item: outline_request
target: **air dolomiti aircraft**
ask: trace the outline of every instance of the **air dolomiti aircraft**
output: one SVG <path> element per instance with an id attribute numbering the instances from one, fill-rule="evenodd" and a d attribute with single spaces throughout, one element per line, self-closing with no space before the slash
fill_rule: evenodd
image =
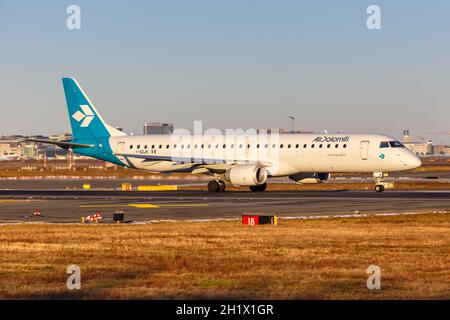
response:
<path id="1" fill-rule="evenodd" d="M 208 183 L 208 190 L 212 192 L 221 192 L 225 190 L 226 182 L 240 186 L 248 186 L 251 191 L 265 191 L 267 179 L 271 177 L 288 177 L 297 182 L 321 182 L 330 178 L 330 173 L 341 172 L 373 172 L 376 179 L 375 191 L 380 192 L 384 191 L 383 173 L 413 169 L 421 166 L 421 160 L 392 137 L 373 134 L 341 134 L 323 135 L 311 134 L 249 135 L 235 134 L 226 136 L 220 135 L 191 135 L 187 136 L 165 135 L 148 135 L 138 136 L 128 135 L 107 124 L 74 78 L 62 78 L 73 136 L 72 141 L 59 141 L 36 139 L 28 139 L 31 141 L 54 144 L 65 149 L 70 149 L 75 153 L 127 167 L 155 172 L 190 172 L 194 174 L 208 174 L 214 178 Z"/>

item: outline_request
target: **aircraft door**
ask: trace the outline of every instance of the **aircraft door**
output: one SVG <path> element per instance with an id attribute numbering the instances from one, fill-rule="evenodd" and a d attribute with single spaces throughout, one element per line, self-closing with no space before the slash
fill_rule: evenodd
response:
<path id="1" fill-rule="evenodd" d="M 125 142 L 118 142 L 117 145 L 117 149 L 116 153 L 119 154 L 124 154 L 125 150 Z"/>
<path id="2" fill-rule="evenodd" d="M 368 160 L 369 142 L 370 141 L 361 141 L 360 144 L 360 156 L 361 160 Z"/>

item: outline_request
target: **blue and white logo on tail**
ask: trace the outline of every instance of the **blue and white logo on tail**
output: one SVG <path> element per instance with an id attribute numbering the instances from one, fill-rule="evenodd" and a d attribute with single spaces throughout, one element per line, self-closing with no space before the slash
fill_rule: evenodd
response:
<path id="1" fill-rule="evenodd" d="M 77 121 L 82 123 L 79 125 L 82 127 L 88 127 L 95 116 L 93 112 L 89 106 L 87 105 L 80 105 L 81 111 L 78 111 L 71 116 Z"/>

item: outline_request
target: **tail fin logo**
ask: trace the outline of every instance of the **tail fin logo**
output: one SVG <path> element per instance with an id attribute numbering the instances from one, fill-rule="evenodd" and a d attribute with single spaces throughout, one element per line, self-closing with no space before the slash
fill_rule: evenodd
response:
<path id="1" fill-rule="evenodd" d="M 94 118 L 95 116 L 91 108 L 87 105 L 80 105 L 81 111 L 80 110 L 74 113 L 72 116 L 77 122 L 82 122 L 80 126 L 81 127 L 88 127 Z"/>

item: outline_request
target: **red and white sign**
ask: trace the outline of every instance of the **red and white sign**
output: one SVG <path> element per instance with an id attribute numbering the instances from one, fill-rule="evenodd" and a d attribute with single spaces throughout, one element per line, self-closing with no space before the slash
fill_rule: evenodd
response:
<path id="1" fill-rule="evenodd" d="M 258 225 L 259 223 L 259 216 L 255 215 L 252 216 L 248 215 L 243 215 L 242 218 L 242 224 L 245 225 Z"/>

